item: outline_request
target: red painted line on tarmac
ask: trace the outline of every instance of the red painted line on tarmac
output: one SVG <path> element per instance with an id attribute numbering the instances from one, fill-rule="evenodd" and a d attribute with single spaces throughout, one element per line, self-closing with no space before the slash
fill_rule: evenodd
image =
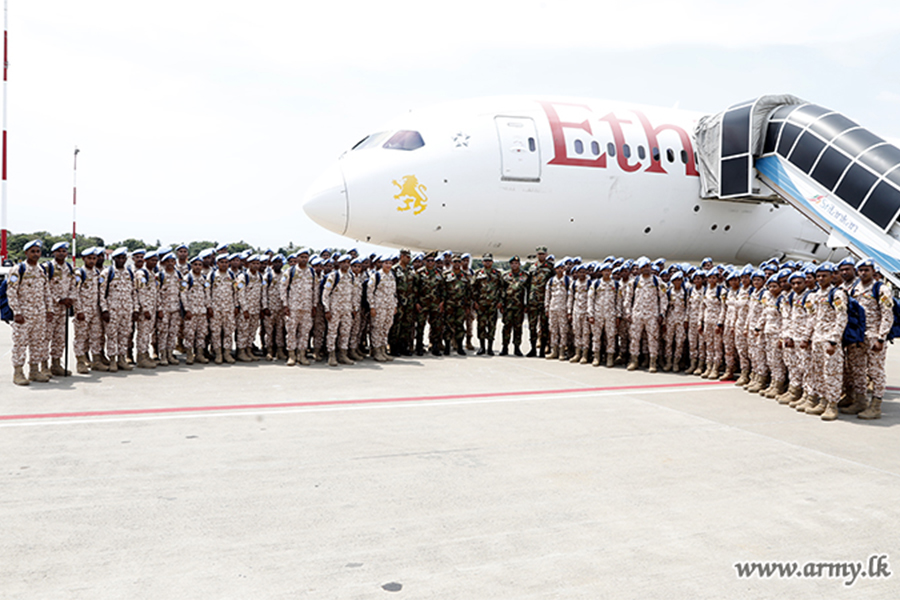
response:
<path id="1" fill-rule="evenodd" d="M 219 405 L 158 408 L 127 409 L 92 411 L 0 415 L 0 421 L 28 420 L 58 418 L 74 418 L 188 413 L 306 407 L 394 403 L 511 397 L 632 390 L 666 389 L 718 385 L 724 385 L 732 382 L 702 381 L 670 384 L 634 385 L 522 391 L 424 396 L 338 400 L 326 400 L 301 402 Z"/>

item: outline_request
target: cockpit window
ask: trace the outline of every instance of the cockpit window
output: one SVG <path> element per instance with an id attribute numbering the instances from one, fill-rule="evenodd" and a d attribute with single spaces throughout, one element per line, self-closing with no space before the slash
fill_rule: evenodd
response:
<path id="1" fill-rule="evenodd" d="M 350 149 L 352 150 L 359 150 L 378 146 L 390 133 L 389 131 L 382 131 L 367 136 L 361 140 Z"/>
<path id="2" fill-rule="evenodd" d="M 386 149 L 393 149 L 410 151 L 422 147 L 426 144 L 418 131 L 401 130 L 392 135 L 383 146 Z"/>

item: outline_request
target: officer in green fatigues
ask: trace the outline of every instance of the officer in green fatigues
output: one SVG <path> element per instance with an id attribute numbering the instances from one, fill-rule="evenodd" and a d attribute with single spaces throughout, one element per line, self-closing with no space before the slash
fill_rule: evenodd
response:
<path id="1" fill-rule="evenodd" d="M 429 338 L 432 354 L 438 357 L 441 353 L 442 325 L 442 315 L 444 307 L 444 279 L 441 269 L 435 265 L 436 252 L 425 255 L 424 266 L 417 271 L 416 326 L 416 354 L 421 357 L 424 353 L 423 340 L 426 320 L 429 326 Z"/>
<path id="2" fill-rule="evenodd" d="M 527 357 L 545 356 L 545 349 L 549 343 L 549 321 L 544 305 L 544 296 L 547 284 L 555 274 L 553 266 L 547 260 L 547 247 L 539 245 L 536 249 L 537 262 L 530 269 L 528 273 L 529 279 L 527 303 L 526 309 L 528 316 L 531 348 Z M 538 339 L 540 339 L 540 344 L 538 347 Z"/>
<path id="3" fill-rule="evenodd" d="M 396 281 L 398 303 L 396 316 L 389 336 L 392 355 L 397 356 L 401 355 L 411 356 L 415 321 L 415 309 L 417 289 L 417 276 L 411 265 L 411 252 L 407 249 L 401 249 L 398 263 L 391 268 Z"/>
<path id="4" fill-rule="evenodd" d="M 482 261 L 483 266 L 475 272 L 472 286 L 473 304 L 477 317 L 477 325 L 480 348 L 476 354 L 494 356 L 492 347 L 495 335 L 498 311 L 501 307 L 501 288 L 502 284 L 500 272 L 493 267 L 493 258 L 491 253 L 483 254 Z"/>
<path id="5" fill-rule="evenodd" d="M 529 278 L 527 274 L 521 270 L 521 264 L 518 256 L 514 256 L 509 260 L 510 270 L 502 274 L 502 305 L 503 323 L 501 356 L 508 356 L 508 345 L 512 334 L 515 356 L 522 356 L 521 348 L 522 332 Z"/>
<path id="6" fill-rule="evenodd" d="M 446 345 L 445 354 L 449 355 L 453 347 L 459 355 L 466 355 L 462 345 L 466 330 L 466 317 L 470 313 L 471 291 L 471 282 L 468 274 L 463 271 L 460 257 L 455 255 L 452 259 L 452 270 L 445 275 L 445 287 L 444 324 Z"/>

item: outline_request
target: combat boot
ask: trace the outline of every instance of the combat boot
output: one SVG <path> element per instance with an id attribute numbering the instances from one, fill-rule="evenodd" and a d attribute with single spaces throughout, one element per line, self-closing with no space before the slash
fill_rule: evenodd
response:
<path id="1" fill-rule="evenodd" d="M 823 399 L 814 396 L 813 401 L 817 402 L 812 406 L 806 409 L 804 413 L 811 415 L 818 416 L 824 413 L 828 403 Z"/>
<path id="2" fill-rule="evenodd" d="M 508 344 L 503 344 L 501 349 L 499 353 L 499 356 L 508 356 Z"/>
<path id="3" fill-rule="evenodd" d="M 523 355 L 519 344 L 514 344 L 514 355 L 518 357 L 522 357 Z"/>
<path id="4" fill-rule="evenodd" d="M 83 355 L 76 357 L 76 372 L 80 374 L 86 374 L 90 372 L 89 364 L 87 361 L 87 357 Z"/>
<path id="5" fill-rule="evenodd" d="M 296 363 L 303 366 L 307 366 L 311 365 L 311 362 L 306 355 L 306 351 L 302 349 L 295 351 L 295 355 Z"/>
<path id="6" fill-rule="evenodd" d="M 670 372 L 672 369 L 672 360 L 671 356 L 666 356 L 662 368 L 664 372 Z"/>
<path id="7" fill-rule="evenodd" d="M 581 358 L 579 362 L 579 364 L 588 364 L 589 360 L 589 349 L 585 347 L 581 349 Z"/>
<path id="8" fill-rule="evenodd" d="M 637 369 L 638 365 L 638 358 L 639 357 L 636 356 L 632 357 L 628 365 L 627 366 L 627 370 L 629 371 L 633 371 Z"/>
<path id="9" fill-rule="evenodd" d="M 734 367 L 726 367 L 726 371 L 718 377 L 718 381 L 731 381 L 735 380 L 735 376 Z"/>
<path id="10" fill-rule="evenodd" d="M 337 349 L 337 359 L 340 364 L 349 365 L 355 365 L 355 362 L 348 357 L 347 353 L 347 349 Z"/>
<path id="11" fill-rule="evenodd" d="M 557 346 L 553 346 L 550 353 L 545 358 L 549 360 L 557 359 L 559 355 L 559 347 Z"/>
<path id="12" fill-rule="evenodd" d="M 13 381 L 15 385 L 25 386 L 30 385 L 30 379 L 25 375 L 23 366 L 14 367 Z"/>
<path id="13" fill-rule="evenodd" d="M 125 360 L 125 355 L 118 355 L 116 358 L 117 365 L 120 370 L 129 371 L 133 370 L 133 366 L 127 363 L 126 358 Z"/>
<path id="14" fill-rule="evenodd" d="M 424 356 L 424 350 L 423 343 L 421 340 L 417 340 L 415 350 L 415 354 L 418 356 Z"/>
<path id="15" fill-rule="evenodd" d="M 222 350 L 220 347 L 219 349 L 215 349 L 215 355 L 213 360 L 214 364 L 222 364 L 223 362 L 223 355 Z"/>
<path id="16" fill-rule="evenodd" d="M 28 380 L 36 382 L 49 382 L 50 380 L 49 376 L 41 370 L 39 363 L 31 363 L 29 366 L 29 371 Z"/>
<path id="17" fill-rule="evenodd" d="M 443 345 L 444 355 L 447 356 L 451 355 L 452 351 L 454 347 L 452 340 L 449 339 L 445 340 Z M 460 344 L 462 344 L 462 340 L 460 340 Z"/>
<path id="18" fill-rule="evenodd" d="M 606 367 L 609 368 L 613 368 L 615 363 L 615 354 L 613 353 L 607 353 Z"/>
<path id="19" fill-rule="evenodd" d="M 698 362 L 696 358 L 693 357 L 690 359 L 690 363 L 687 369 L 687 374 L 693 374 L 697 367 L 697 362 Z"/>
<path id="20" fill-rule="evenodd" d="M 100 360 L 104 365 L 108 367 L 111 364 L 109 359 L 105 354 L 105 352 L 101 351 L 100 356 Z"/>
<path id="21" fill-rule="evenodd" d="M 137 368 L 147 369 L 154 368 L 155 364 L 151 362 L 147 353 L 139 353 L 138 360 L 136 364 Z"/>
<path id="22" fill-rule="evenodd" d="M 493 347 L 493 340 L 489 340 L 487 343 L 487 355 L 490 356 L 494 356 Z"/>
<path id="23" fill-rule="evenodd" d="M 386 362 L 386 359 L 382 357 L 381 352 L 381 348 L 377 347 L 375 347 L 372 351 L 372 355 L 373 359 L 377 362 Z"/>
<path id="24" fill-rule="evenodd" d="M 559 360 L 561 361 L 565 361 L 569 359 L 570 358 L 568 354 L 568 346 L 566 345 L 560 345 L 559 350 Z"/>
<path id="25" fill-rule="evenodd" d="M 828 402 L 826 407 L 820 418 L 824 421 L 832 421 L 837 419 L 839 413 L 836 402 Z"/>
<path id="26" fill-rule="evenodd" d="M 102 362 L 99 354 L 95 354 L 92 358 L 92 362 L 90 363 L 90 367 L 92 371 L 98 371 L 105 372 L 109 370 L 109 367 Z"/>
<path id="27" fill-rule="evenodd" d="M 539 357 L 542 358 L 546 358 L 546 348 L 542 343 L 539 349 Z"/>
<path id="28" fill-rule="evenodd" d="M 758 374 L 753 374 L 750 382 L 746 388 L 745 388 L 748 393 L 758 393 L 762 388 L 762 377 Z"/>
<path id="29" fill-rule="evenodd" d="M 853 398 L 853 402 L 849 405 L 845 407 L 839 407 L 840 412 L 846 414 L 858 414 L 866 410 L 868 404 L 865 395 L 861 395 L 854 393 Z"/>
<path id="30" fill-rule="evenodd" d="M 657 357 L 651 355 L 649 361 L 650 359 L 649 366 L 649 373 L 656 373 L 657 371 Z"/>
<path id="31" fill-rule="evenodd" d="M 347 355 L 350 360 L 357 361 L 361 361 L 365 359 L 357 352 L 355 348 L 351 348 L 347 350 Z"/>
<path id="32" fill-rule="evenodd" d="M 275 359 L 278 360 L 285 360 L 288 358 L 283 348 L 279 346 L 276 350 Z"/>
<path id="33" fill-rule="evenodd" d="M 526 357 L 532 358 L 537 356 L 538 352 L 537 353 L 536 340 L 532 339 L 530 343 L 531 347 L 529 351 L 526 355 Z"/>
<path id="34" fill-rule="evenodd" d="M 765 394 L 764 393 L 765 397 L 772 399 L 777 398 L 783 391 L 783 381 L 777 380 L 772 382 Z"/>
<path id="35" fill-rule="evenodd" d="M 740 376 L 734 385 L 737 386 L 743 386 L 749 382 L 749 370 L 745 368 L 741 372 Z"/>
<path id="36" fill-rule="evenodd" d="M 439 356 L 443 355 L 443 351 L 442 344 L 439 342 L 435 342 L 432 347 L 432 354 L 435 356 Z"/>
<path id="37" fill-rule="evenodd" d="M 180 360 L 175 356 L 174 351 L 175 350 L 169 350 L 167 355 L 168 361 L 170 365 L 180 365 Z"/>
<path id="38" fill-rule="evenodd" d="M 63 368 L 61 364 L 61 360 L 58 358 L 53 358 L 52 363 L 50 369 L 52 375 L 59 376 L 70 376 L 71 372 Z"/>
<path id="39" fill-rule="evenodd" d="M 231 364 L 235 364 L 236 360 L 231 350 L 232 349 L 223 349 L 223 358 L 226 363 Z"/>
<path id="40" fill-rule="evenodd" d="M 48 378 L 52 378 L 54 375 L 50 368 L 50 362 L 48 359 L 47 361 L 43 361 L 39 363 L 39 368 L 41 372 L 45 374 Z"/>
<path id="41" fill-rule="evenodd" d="M 719 378 L 718 365 L 713 365 L 710 369 L 707 379 L 714 380 L 712 381 L 717 381 Z"/>
<path id="42" fill-rule="evenodd" d="M 800 388 L 798 388 L 800 392 L 797 397 L 789 402 L 788 405 L 789 408 L 797 409 L 800 405 L 805 403 L 807 399 L 807 393 Z"/>
<path id="43" fill-rule="evenodd" d="M 480 345 L 479 349 L 476 353 L 477 356 L 485 355 L 486 351 L 486 342 L 483 338 L 479 340 Z"/>
<path id="44" fill-rule="evenodd" d="M 599 352 L 595 352 L 593 361 L 591 363 L 593 367 L 599 367 L 601 361 Z"/>
<path id="45" fill-rule="evenodd" d="M 237 352 L 237 360 L 241 362 L 251 362 L 252 360 L 246 353 L 246 348 L 239 348 Z"/>
<path id="46" fill-rule="evenodd" d="M 195 361 L 201 364 L 209 364 L 209 359 L 205 355 L 204 349 L 199 349 L 201 350 L 196 351 L 194 357 Z"/>
<path id="47" fill-rule="evenodd" d="M 338 363 L 336 351 L 330 351 L 329 353 L 328 366 L 333 367 L 337 367 Z"/>
<path id="48" fill-rule="evenodd" d="M 817 402 L 814 395 L 805 392 L 799 403 L 795 406 L 795 410 L 799 412 L 805 412 L 807 408 L 812 408 Z"/>
<path id="49" fill-rule="evenodd" d="M 873 397 L 870 405 L 863 411 L 857 414 L 857 418 L 865 420 L 873 420 L 881 418 L 881 414 L 882 398 L 877 397 Z"/>
<path id="50" fill-rule="evenodd" d="M 295 366 L 296 364 L 296 351 L 291 349 L 288 353 L 287 366 Z"/>
<path id="51" fill-rule="evenodd" d="M 778 404 L 785 405 L 789 404 L 793 401 L 795 396 L 796 386 L 789 386 L 788 390 L 783 393 L 779 395 L 775 398 Z"/>
<path id="52" fill-rule="evenodd" d="M 582 349 L 578 347 L 576 347 L 575 352 L 571 359 L 568 361 L 571 363 L 577 363 L 580 361 L 581 357 Z"/>
<path id="53" fill-rule="evenodd" d="M 158 357 L 158 365 L 163 366 L 168 366 L 169 362 L 167 358 L 167 353 L 164 351 L 158 351 L 157 355 Z"/>
<path id="54" fill-rule="evenodd" d="M 190 348 L 186 348 L 186 358 L 185 363 L 188 365 L 193 365 L 195 357 L 193 348 L 188 347 Z"/>
<path id="55" fill-rule="evenodd" d="M 275 356 L 273 352 L 271 347 L 267 347 L 269 348 L 266 348 L 265 359 L 270 362 L 274 360 Z"/>
<path id="56" fill-rule="evenodd" d="M 696 369 L 691 373 L 696 376 L 701 376 L 706 370 L 706 368 L 705 361 L 702 361 L 698 360 Z"/>
<path id="57" fill-rule="evenodd" d="M 386 350 L 386 346 L 381 346 L 381 355 L 383 359 L 387 362 L 392 362 L 395 358 L 388 354 Z"/>

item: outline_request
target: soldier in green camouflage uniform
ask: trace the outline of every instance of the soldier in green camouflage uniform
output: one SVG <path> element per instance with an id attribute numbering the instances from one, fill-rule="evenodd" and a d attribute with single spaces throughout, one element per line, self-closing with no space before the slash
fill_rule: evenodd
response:
<path id="1" fill-rule="evenodd" d="M 471 283 L 468 274 L 463 271 L 460 257 L 454 256 L 452 260 L 452 270 L 444 276 L 445 282 L 445 298 L 444 323 L 446 345 L 445 354 L 450 355 L 451 348 L 455 348 L 458 354 L 465 356 L 466 354 L 462 344 L 466 331 L 466 318 L 471 311 L 469 307 L 471 302 Z"/>
<path id="2" fill-rule="evenodd" d="M 528 315 L 531 348 L 527 356 L 534 357 L 539 353 L 540 357 L 545 357 L 545 349 L 549 343 L 549 321 L 544 305 L 544 296 L 547 283 L 552 279 L 555 273 L 552 264 L 546 261 L 547 253 L 547 248 L 543 246 L 536 247 L 537 262 L 529 269 L 529 290 L 526 310 Z M 538 347 L 538 335 L 541 343 Z"/>
<path id="3" fill-rule="evenodd" d="M 392 356 L 404 355 L 411 355 L 416 314 L 415 309 L 417 290 L 417 276 L 411 265 L 411 255 L 409 249 L 401 249 L 399 261 L 392 269 L 396 282 L 398 303 L 396 316 L 389 337 Z"/>
<path id="4" fill-rule="evenodd" d="M 502 286 L 501 273 L 493 267 L 493 259 L 492 254 L 488 253 L 482 256 L 482 267 L 475 271 L 472 287 L 473 303 L 477 316 L 477 325 L 480 348 L 476 354 L 493 356 L 493 343 L 495 336 L 498 312 L 501 307 L 501 298 Z"/>
<path id="5" fill-rule="evenodd" d="M 442 327 L 444 304 L 444 279 L 441 269 L 435 265 L 436 253 L 430 253 L 425 257 L 424 266 L 417 271 L 416 334 L 416 354 L 421 357 L 424 353 L 423 340 L 426 320 L 429 326 L 429 338 L 432 354 L 438 357 L 441 353 Z"/>
<path id="6" fill-rule="evenodd" d="M 502 283 L 503 343 L 500 355 L 505 357 L 508 353 L 508 345 L 512 334 L 515 356 L 522 356 L 521 348 L 522 330 L 529 279 L 528 275 L 521 270 L 519 257 L 514 256 L 509 260 L 510 270 L 502 274 Z"/>

